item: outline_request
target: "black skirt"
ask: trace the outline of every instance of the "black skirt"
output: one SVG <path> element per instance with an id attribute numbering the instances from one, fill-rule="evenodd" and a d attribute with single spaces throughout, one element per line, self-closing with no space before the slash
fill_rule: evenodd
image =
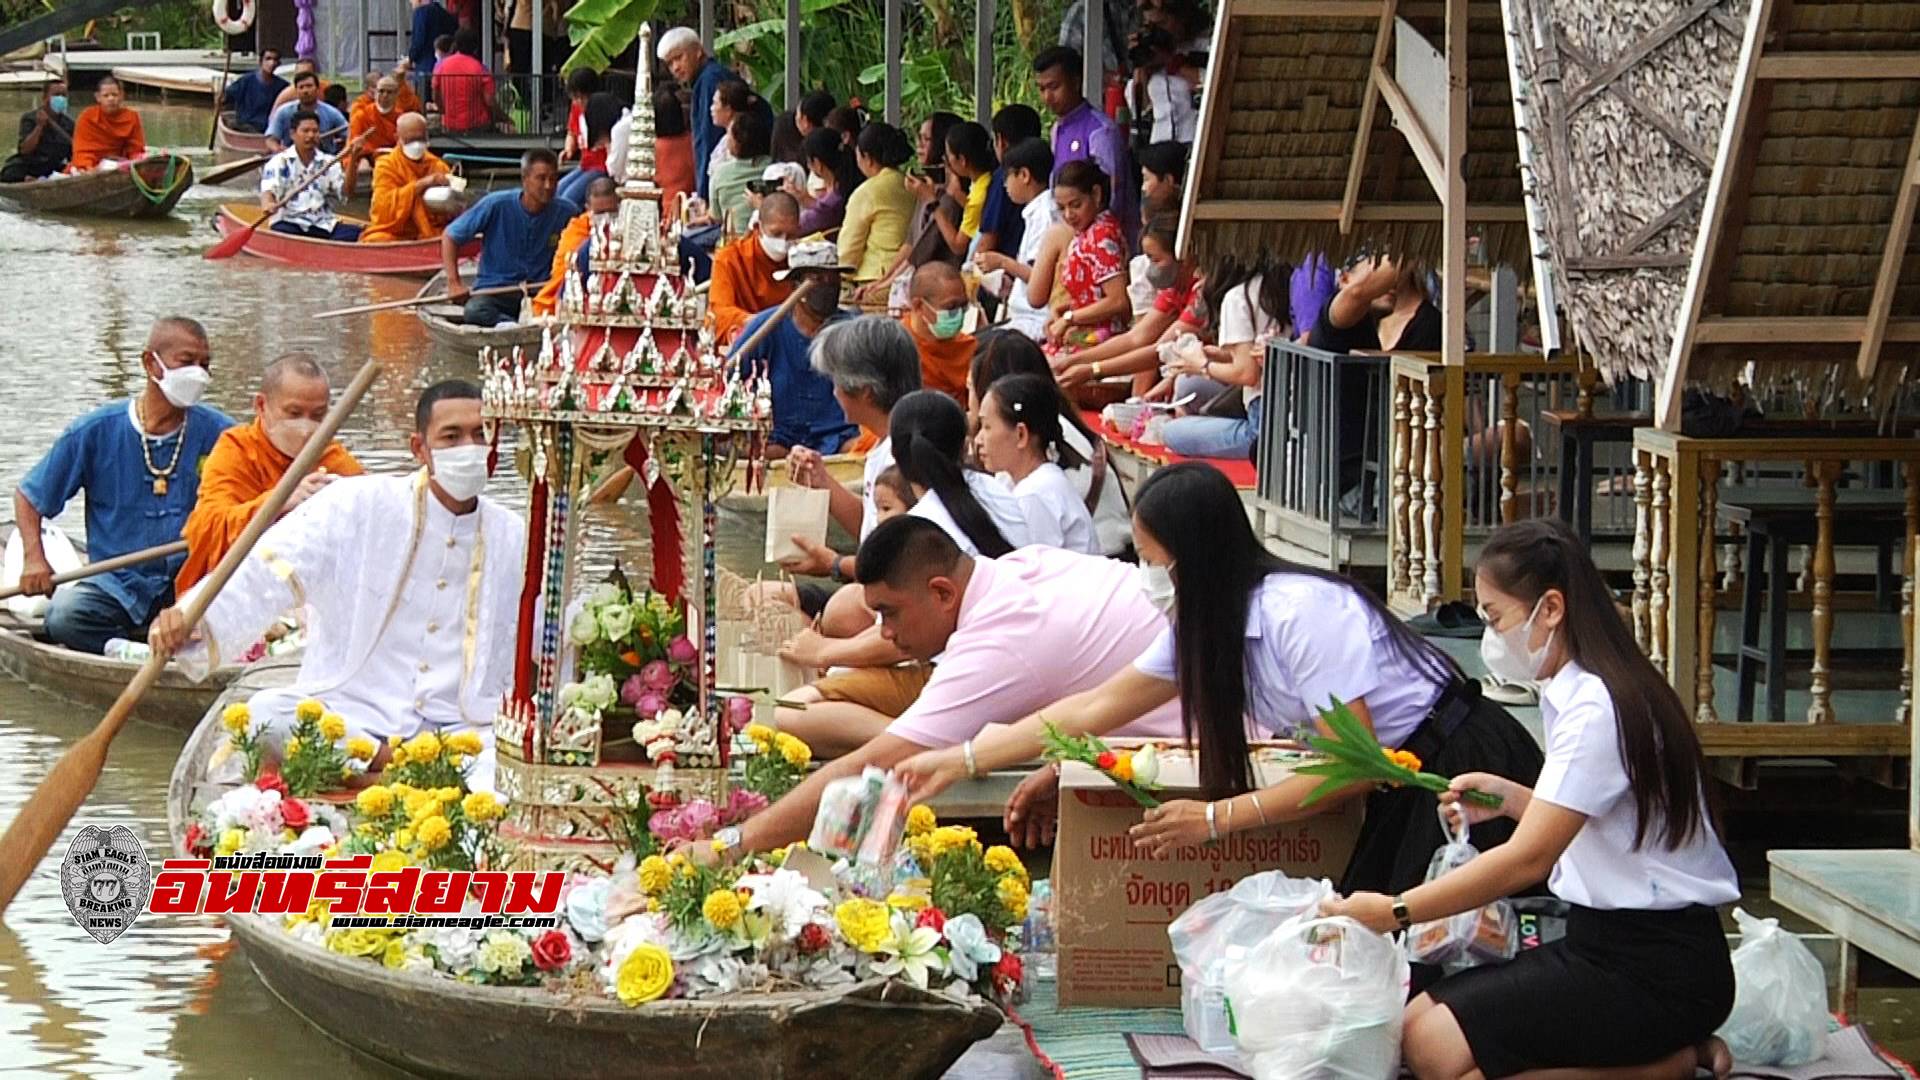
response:
<path id="1" fill-rule="evenodd" d="M 1726 938 L 1714 909 L 1697 905 L 1668 911 L 1605 911 L 1573 906 L 1564 939 L 1525 951 L 1507 963 L 1472 969 L 1443 979 L 1426 992 L 1449 1008 L 1464 1034 L 1480 1071 L 1490 1079 L 1536 1069 L 1625 1067 L 1649 1064 L 1707 1039 L 1729 1015 L 1736 990 Z"/>

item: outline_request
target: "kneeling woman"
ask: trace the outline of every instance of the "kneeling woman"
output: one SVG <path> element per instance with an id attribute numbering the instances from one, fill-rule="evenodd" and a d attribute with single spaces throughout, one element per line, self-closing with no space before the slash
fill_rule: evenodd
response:
<path id="1" fill-rule="evenodd" d="M 1016 765 L 1040 755 L 1045 724 L 1052 722 L 1065 732 L 1105 734 L 1178 696 L 1189 741 L 1198 744 L 1205 801 L 1181 800 L 1150 810 L 1132 834 L 1139 845 L 1156 853 L 1302 818 L 1366 795 L 1366 817 L 1342 887 L 1396 892 L 1422 882 L 1433 851 L 1445 842 L 1431 795 L 1421 790 L 1375 790 L 1354 784 L 1306 808 L 1299 806 L 1319 778 L 1294 777 L 1270 789 L 1253 790 L 1247 738 L 1247 719 L 1281 736 L 1295 737 L 1320 729 L 1318 711 L 1337 697 L 1389 748 L 1406 749 L 1443 774 L 1482 770 L 1530 784 L 1541 766 L 1540 750 L 1510 714 L 1481 697 L 1447 657 L 1408 629 L 1368 592 L 1344 577 L 1284 562 L 1266 550 L 1252 531 L 1232 484 L 1212 465 L 1186 462 L 1161 469 L 1143 485 L 1135 504 L 1134 533 L 1147 589 L 1173 611 L 1173 625 L 1129 668 L 969 747 L 923 753 L 900 766 L 921 798 L 969 774 Z M 1510 835 L 1511 823 L 1491 822 L 1473 840 L 1485 851 Z M 1009 834 L 1031 836 L 1034 831 L 1011 819 L 1014 810 L 1037 812 L 1046 800 L 1035 797 L 1010 810 Z"/>
<path id="2" fill-rule="evenodd" d="M 1440 982 L 1409 1004 L 1403 1038 L 1405 1061 L 1420 1078 L 1534 1075 L 1545 1069 L 1582 1077 L 1691 1078 L 1697 1065 L 1724 1075 L 1730 1062 L 1712 1033 L 1730 1013 L 1735 989 L 1727 943 L 1714 907 L 1738 899 L 1737 879 L 1704 802 L 1704 764 L 1694 728 L 1680 699 L 1635 645 L 1584 545 L 1558 520 L 1535 520 L 1504 527 L 1487 540 L 1477 567 L 1476 594 L 1488 617 L 1483 653 L 1494 673 L 1516 679 L 1547 679 L 1541 698 L 1547 761 L 1532 787 L 1490 775 L 1456 775 L 1447 799 L 1458 807 L 1458 792 L 1480 789 L 1503 798 L 1498 810 L 1465 807 L 1469 821 L 1498 814 L 1519 822 L 1511 841 L 1430 883 L 1394 896 L 1363 892 L 1325 906 L 1383 931 L 1479 908 L 1552 870 L 1549 889 L 1573 906 L 1564 940 L 1524 952 L 1508 963 L 1469 970 Z"/>

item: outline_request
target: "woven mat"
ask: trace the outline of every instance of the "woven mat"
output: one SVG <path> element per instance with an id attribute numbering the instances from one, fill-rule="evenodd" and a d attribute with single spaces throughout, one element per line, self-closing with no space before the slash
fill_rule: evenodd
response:
<path id="1" fill-rule="evenodd" d="M 1043 1052 L 1072 1080 L 1138 1080 L 1142 1069 L 1130 1051 L 1123 1033 L 1183 1034 L 1180 1009 L 1059 1008 L 1056 997 L 1057 982 L 1037 979 L 1032 982 L 1030 1001 L 1019 1007 L 1020 1015 L 1032 1025 L 1034 1038 Z"/>

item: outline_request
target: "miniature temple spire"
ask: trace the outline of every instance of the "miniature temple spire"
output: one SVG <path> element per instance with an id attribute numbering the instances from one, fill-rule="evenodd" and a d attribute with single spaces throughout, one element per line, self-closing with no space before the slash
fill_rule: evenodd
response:
<path id="1" fill-rule="evenodd" d="M 635 96 L 631 118 L 625 188 L 635 191 L 655 189 L 655 123 L 652 86 L 653 34 L 651 27 L 644 23 L 640 29 L 638 75 L 635 86 Z"/>

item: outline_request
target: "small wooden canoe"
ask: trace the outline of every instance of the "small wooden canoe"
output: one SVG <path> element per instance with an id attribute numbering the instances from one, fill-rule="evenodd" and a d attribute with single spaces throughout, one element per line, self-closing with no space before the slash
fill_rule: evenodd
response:
<path id="1" fill-rule="evenodd" d="M 687 1080 L 811 1080 L 823 1077 L 873 1076 L 899 1080 L 935 1080 L 945 1074 L 971 1044 L 994 1035 L 1003 1017 L 994 1006 L 879 979 L 833 990 L 738 994 L 721 999 L 660 1001 L 633 1008 L 590 992 L 563 996 L 543 989 L 471 985 L 435 975 L 405 973 L 297 940 L 266 915 L 223 916 L 260 980 L 283 1002 L 322 1032 L 359 1051 L 415 1074 L 438 1077 L 544 1075 L 589 1080 L 647 1074 Z M 209 711 L 182 751 L 169 784 L 168 813 L 173 850 L 180 855 L 188 822 L 221 792 L 206 782 L 206 762 L 225 737 L 218 720 L 221 708 L 269 685 L 285 685 L 291 674 L 256 665 Z M 396 1033 L 395 1018 L 405 1018 L 404 1032 Z"/>
<path id="2" fill-rule="evenodd" d="M 150 218 L 167 216 L 194 181 L 192 165 L 182 156 L 157 153 L 130 165 L 0 185 L 0 201 L 31 211 L 116 218 Z"/>
<path id="3" fill-rule="evenodd" d="M 221 112 L 216 124 L 216 159 L 222 161 L 264 155 L 270 152 L 265 134 L 239 131 L 229 126 L 228 119 L 234 115 L 231 111 Z"/>
<path id="4" fill-rule="evenodd" d="M 102 710 L 113 704 L 142 663 L 76 652 L 39 639 L 40 625 L 0 610 L 0 672 L 68 701 Z M 194 683 L 174 666 L 163 670 L 137 707 L 136 718 L 189 732 L 241 671 L 237 665 L 216 669 L 205 682 Z"/>
<path id="5" fill-rule="evenodd" d="M 265 227 L 256 230 L 242 250 L 247 254 L 307 270 L 420 277 L 429 277 L 442 270 L 440 239 L 383 243 L 354 243 L 315 239 L 275 232 Z M 214 222 L 222 236 L 245 230 L 265 213 L 257 204 L 228 203 L 221 206 Z M 341 221 L 363 225 L 363 220 L 342 215 Z M 462 254 L 478 255 L 478 243 Z"/>
<path id="6" fill-rule="evenodd" d="M 504 324 L 493 328 L 470 326 L 462 321 L 462 305 L 442 303 L 417 306 L 414 310 L 422 324 L 438 346 L 467 355 L 475 355 L 481 347 L 510 348 L 515 345 L 537 347 L 541 338 L 541 326 L 535 323 Z M 446 291 L 443 274 L 437 273 L 420 291 L 419 296 L 441 295 Z"/>

